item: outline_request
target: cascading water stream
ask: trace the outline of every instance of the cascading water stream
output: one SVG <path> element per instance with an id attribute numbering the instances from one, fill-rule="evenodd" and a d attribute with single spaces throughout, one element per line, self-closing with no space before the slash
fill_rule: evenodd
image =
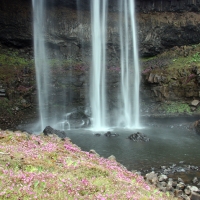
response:
<path id="1" fill-rule="evenodd" d="M 138 51 L 137 36 L 137 29 L 135 17 L 135 6 L 133 0 L 120 0 L 119 2 L 120 18 L 119 22 L 120 32 L 121 62 L 121 104 L 120 109 L 121 111 L 120 126 L 124 126 L 126 128 L 140 128 L 139 113 L 139 88 L 140 84 L 139 61 Z"/>
<path id="2" fill-rule="evenodd" d="M 106 40 L 107 30 L 106 32 L 107 26 L 107 0 L 91 0 L 91 23 L 92 45 L 92 66 L 90 78 L 91 78 L 90 85 L 90 98 L 92 117 L 93 121 L 92 122 L 92 128 L 96 130 L 98 130 L 105 129 L 107 125 L 106 120 Z"/>
<path id="3" fill-rule="evenodd" d="M 121 99 L 118 114 L 121 118 L 119 123 L 119 127 L 132 128 L 140 128 L 139 113 L 139 85 L 140 81 L 139 76 L 139 61 L 138 56 L 137 33 L 135 18 L 135 7 L 133 0 L 119 0 L 119 13 L 120 17 L 119 24 L 120 46 L 121 52 L 120 56 L 121 60 L 121 88 L 120 93 Z M 54 88 L 50 78 L 51 74 L 47 56 L 45 43 L 46 25 L 46 0 L 32 0 L 33 10 L 34 46 L 34 52 L 36 72 L 37 86 L 39 107 L 40 119 L 40 131 L 50 124 L 55 124 L 61 120 L 61 123 L 63 121 L 62 116 L 67 113 L 65 107 L 66 101 L 64 94 L 66 94 L 66 88 L 58 91 Z M 109 125 L 108 120 L 106 117 L 107 111 L 106 82 L 106 62 L 107 54 L 106 50 L 107 46 L 107 24 L 108 4 L 108 0 L 90 0 L 91 10 L 91 32 L 92 56 L 90 76 L 90 101 L 92 117 L 92 129 L 97 130 L 103 130 L 107 129 Z M 64 74 L 59 78 L 59 82 L 60 80 L 64 86 L 66 78 Z M 62 108 L 57 112 L 56 108 L 51 108 L 56 105 L 62 106 Z M 54 36 L 54 32 L 49 32 L 54 30 L 52 29 L 48 29 L 48 35 Z M 76 5 L 79 5 L 79 0 Z M 53 103 L 50 101 L 54 100 Z"/>
<path id="4" fill-rule="evenodd" d="M 49 96 L 49 78 L 50 80 L 49 67 L 46 52 L 45 42 L 44 35 L 46 25 L 45 24 L 45 15 L 46 11 L 45 6 L 45 1 L 43 0 L 32 0 L 33 12 L 33 25 L 34 33 L 33 31 L 34 39 L 34 54 L 36 73 L 37 86 L 38 96 L 39 109 L 40 119 L 40 130 L 43 130 L 47 124 L 48 123 L 48 119 L 47 119 L 49 111 L 48 112 Z"/>

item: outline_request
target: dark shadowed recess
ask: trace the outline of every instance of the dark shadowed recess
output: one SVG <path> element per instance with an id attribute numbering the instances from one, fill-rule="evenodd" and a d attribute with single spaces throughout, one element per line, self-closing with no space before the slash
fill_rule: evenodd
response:
<path id="1" fill-rule="evenodd" d="M 136 0 L 136 7 L 137 11 L 142 12 L 148 12 L 155 11 L 157 12 L 162 11 L 160 12 L 169 11 L 174 12 L 191 11 L 196 12 L 200 11 L 200 0 Z M 46 3 L 48 3 L 48 6 L 64 6 L 69 7 L 74 9 L 89 10 L 90 8 L 90 0 L 46 0 Z M 116 11 L 118 10 L 118 1 L 114 0 L 108 0 L 109 8 L 109 10 Z M 30 2 L 31 4 L 31 0 L 19 0 L 22 2 Z M 8 3 L 8 1 L 6 0 L 0 0 L 0 2 L 4 2 Z M 17 2 L 14 0 L 9 0 L 9 3 L 13 2 Z"/>

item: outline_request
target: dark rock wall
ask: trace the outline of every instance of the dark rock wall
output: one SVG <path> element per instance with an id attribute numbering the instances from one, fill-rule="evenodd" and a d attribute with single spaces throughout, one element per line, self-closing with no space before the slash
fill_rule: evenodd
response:
<path id="1" fill-rule="evenodd" d="M 200 5 L 200 1 L 194 0 L 175 0 L 171 1 L 155 0 L 150 1 L 149 0 L 136 1 L 138 13 L 137 18 L 138 23 L 140 51 L 141 56 L 151 56 L 159 53 L 168 48 L 175 46 L 180 46 L 199 43 L 200 41 L 199 33 L 200 29 L 199 15 Z M 47 8 L 47 29 L 46 38 L 52 54 L 58 54 L 65 57 L 70 56 L 78 57 L 80 59 L 82 52 L 84 57 L 90 56 L 90 40 L 91 42 L 90 23 L 89 0 L 78 1 L 49 0 Z M 9 2 L 5 0 L 0 0 L 0 43 L 9 46 L 13 46 L 17 48 L 24 48 L 28 46 L 32 46 L 32 5 L 30 0 L 18 0 L 20 1 L 9 0 Z M 113 57 L 119 57 L 119 28 L 117 24 L 119 19 L 117 12 L 118 8 L 118 1 L 110 0 L 109 5 L 110 12 L 108 18 L 108 52 L 110 52 L 110 61 L 116 61 Z M 77 9 L 81 9 L 78 14 Z"/>
<path id="2" fill-rule="evenodd" d="M 136 7 L 137 11 L 142 12 L 160 11 L 164 12 L 169 11 L 173 12 L 192 11 L 199 11 L 200 5 L 200 1 L 198 0 L 136 0 Z M 71 0 L 65 1 L 67 0 L 48 0 L 48 4 L 51 6 L 62 6 L 74 9 L 89 10 L 90 8 L 90 1 L 92 0 Z M 110 12 L 111 11 L 117 11 L 118 9 L 118 1 L 116 0 L 108 0 L 108 4 Z"/>
<path id="3" fill-rule="evenodd" d="M 150 56 L 155 55 L 167 49 L 171 48 L 175 46 L 182 46 L 187 45 L 196 44 L 200 42 L 199 34 L 200 28 L 200 24 L 199 20 L 200 18 L 200 14 L 195 12 L 186 12 L 182 13 L 170 12 L 154 12 L 150 14 L 139 14 L 139 31 L 140 49 L 141 55 L 146 56 Z"/>
<path id="4" fill-rule="evenodd" d="M 136 1 L 139 47 L 140 55 L 146 57 L 156 55 L 168 49 L 175 47 L 200 43 L 200 0 L 153 0 L 149 1 L 145 0 Z M 52 58 L 54 57 L 71 59 L 78 61 L 85 61 L 89 65 L 91 57 L 91 42 L 90 11 L 90 0 L 49 0 L 47 4 L 47 16 L 46 21 L 47 29 L 45 35 L 46 43 L 49 48 L 48 56 Z M 10 47 L 23 50 L 26 54 L 33 56 L 32 46 L 33 42 L 32 27 L 32 5 L 31 0 L 8 0 L 0 0 L 0 45 L 6 47 Z M 108 85 L 109 107 L 117 107 L 117 96 L 112 94 L 117 93 L 119 86 L 118 79 L 120 75 L 118 70 L 119 64 L 120 48 L 118 20 L 119 22 L 118 9 L 118 5 L 116 0 L 109 0 L 109 8 L 107 36 L 108 68 Z M 161 86 L 156 83 L 155 86 L 145 89 L 144 99 L 152 98 L 152 92 L 154 99 L 159 101 L 166 100 L 175 100 L 186 97 L 188 95 L 182 92 L 179 96 L 180 86 L 172 95 L 169 87 Z M 74 94 L 67 95 L 76 102 L 81 99 L 82 101 L 89 102 L 86 98 L 84 86 L 88 88 L 89 74 L 85 75 L 81 73 L 82 80 L 81 87 L 75 85 Z M 195 88 L 197 95 L 198 96 L 199 89 Z M 190 99 L 193 96 L 189 95 Z"/>
<path id="5" fill-rule="evenodd" d="M 0 43 L 4 44 L 7 46 L 14 46 L 17 48 L 24 48 L 28 46 L 32 46 L 32 15 L 31 2 L 24 0 L 15 1 L 9 0 L 10 1 L 2 0 L 0 2 Z"/>
<path id="6" fill-rule="evenodd" d="M 195 11 L 193 12 L 199 11 L 200 7 L 200 1 L 198 0 L 142 0 L 140 1 L 136 1 L 137 3 L 137 10 L 141 12 L 147 12 L 147 13 L 152 11 L 163 12 L 178 12 L 191 11 Z"/>

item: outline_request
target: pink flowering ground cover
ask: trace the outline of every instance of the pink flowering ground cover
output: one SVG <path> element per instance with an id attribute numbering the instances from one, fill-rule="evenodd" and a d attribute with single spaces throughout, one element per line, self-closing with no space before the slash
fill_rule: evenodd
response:
<path id="1" fill-rule="evenodd" d="M 70 142 L 68 138 L 62 140 L 56 136 L 30 135 L 24 132 L 17 131 L 15 132 L 0 130 L 0 199 L 27 200 L 34 199 L 45 200 L 43 199 L 54 200 L 77 200 L 81 199 L 86 200 L 153 200 L 175 199 L 167 193 L 160 193 L 157 189 L 150 186 L 144 181 L 142 176 L 137 175 L 127 170 L 117 162 L 100 157 L 97 155 L 82 151 L 80 148 Z"/>

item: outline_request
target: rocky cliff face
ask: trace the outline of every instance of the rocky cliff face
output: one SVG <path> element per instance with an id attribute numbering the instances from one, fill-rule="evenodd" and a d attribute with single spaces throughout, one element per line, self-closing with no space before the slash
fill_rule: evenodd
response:
<path id="1" fill-rule="evenodd" d="M 200 5 L 200 1 L 198 0 L 136 0 L 136 7 L 137 11 L 142 12 L 160 11 L 163 12 L 169 11 L 173 12 L 192 11 L 199 11 Z M 68 1 L 64 0 L 57 0 L 51 1 L 53 0 L 49 1 L 51 6 L 62 6 L 75 9 L 88 10 L 90 9 L 90 0 L 72 0 Z M 109 10 L 112 11 L 117 11 L 118 9 L 118 4 L 116 0 L 109 0 L 108 2 Z"/>
<path id="2" fill-rule="evenodd" d="M 191 45 L 200 43 L 200 0 L 154 0 L 148 1 L 146 0 L 136 1 L 139 45 L 139 52 L 142 57 L 149 57 L 157 55 L 169 49 L 174 48 L 174 51 L 178 51 L 178 54 L 170 54 L 169 58 L 174 61 L 177 55 L 185 57 L 193 55 L 193 51 L 188 52 L 183 46 Z M 66 58 L 72 61 L 90 63 L 91 51 L 91 42 L 90 11 L 89 0 L 65 1 L 67 0 L 49 0 L 47 6 L 47 14 L 46 21 L 47 29 L 45 34 L 46 42 L 49 51 L 48 53 L 49 57 Z M 145 73 L 142 73 L 141 96 L 144 101 L 155 105 L 152 110 L 157 109 L 157 102 L 172 101 L 177 101 L 181 100 L 186 101 L 194 98 L 198 99 L 200 90 L 198 81 L 199 75 L 196 73 L 191 81 L 186 82 L 192 73 L 192 65 L 187 71 L 166 72 L 166 68 L 162 68 L 162 63 L 147 63 L 143 65 Z M 18 0 L 17 2 L 13 0 L 0 0 L 0 45 L 5 48 L 18 49 L 29 58 L 33 58 L 32 37 L 32 6 L 30 0 Z M 113 108 L 117 107 L 116 94 L 119 87 L 119 79 L 120 75 L 119 66 L 120 49 L 118 19 L 119 21 L 118 10 L 118 5 L 116 0 L 109 0 L 109 5 L 107 46 L 108 58 L 108 86 L 109 108 Z M 80 102 L 88 102 L 85 92 L 85 88 L 89 85 L 88 81 L 89 79 L 88 66 L 76 65 L 72 65 L 76 78 L 70 79 L 70 84 L 73 88 L 73 92 L 68 91 L 66 95 L 78 105 L 84 105 Z M 29 102 L 30 95 L 22 94 L 17 94 L 20 99 L 23 95 L 23 101 Z M 17 75 L 15 82 L 19 85 L 13 86 L 13 91 L 20 86 Z M 3 84 L 4 91 L 9 91 L 9 85 Z M 60 86 L 59 80 L 54 81 Z M 7 95 L 8 99 L 12 99 L 12 96 Z M 164 58 L 160 60 L 165 60 L 167 56 Z M 149 103 L 146 110 L 149 108 Z M 33 89 L 35 92 L 35 85 Z M 0 85 L 2 84 L 0 79 Z"/>
<path id="3" fill-rule="evenodd" d="M 200 1 L 194 0 L 173 0 L 169 1 L 159 0 L 154 0 L 150 1 L 142 0 L 143 1 L 136 1 L 138 13 L 137 17 L 138 21 L 139 36 L 140 52 L 141 56 L 151 56 L 159 53 L 166 49 L 176 46 L 180 46 L 199 43 L 200 41 L 199 35 L 200 27 L 199 17 Z M 48 1 L 47 12 L 47 29 L 46 38 L 51 50 L 56 54 L 64 56 L 71 54 L 75 57 L 78 57 L 84 46 L 84 52 L 89 56 L 91 36 L 90 29 L 90 23 L 89 0 L 66 1 L 60 0 L 54 1 Z M 8 46 L 13 46 L 19 48 L 24 48 L 28 46 L 32 46 L 32 15 L 31 0 L 20 0 L 16 3 L 14 0 L 10 0 L 9 3 L 5 0 L 0 0 L 0 43 L 4 44 Z M 108 52 L 110 52 L 110 60 L 113 60 L 113 57 L 119 57 L 119 40 L 118 13 L 117 15 L 118 5 L 117 1 L 111 0 L 109 2 L 108 31 Z M 77 9 L 81 10 L 78 13 Z"/>
<path id="4" fill-rule="evenodd" d="M 178 13 L 174 12 L 156 12 L 149 14 L 139 14 L 139 24 L 140 30 L 139 34 L 140 42 L 140 50 L 142 55 L 150 56 L 155 55 L 163 51 L 163 50 L 171 48 L 175 46 L 182 46 L 187 45 L 196 44 L 200 42 L 199 37 L 200 25 L 199 20 L 200 16 L 199 13 L 191 12 Z"/>
<path id="5" fill-rule="evenodd" d="M 5 45 L 8 46 L 13 46 L 17 48 L 24 48 L 28 46 L 32 46 L 32 16 L 31 1 L 21 0 L 17 2 L 13 1 L 9 1 L 1 0 L 0 3 L 1 4 L 0 9 L 0 43 Z"/>
<path id="6" fill-rule="evenodd" d="M 198 0 L 149 0 L 151 1 L 146 0 L 142 0 L 140 1 L 136 1 L 137 3 L 137 7 L 138 11 L 147 13 L 152 11 L 163 12 L 181 12 L 190 11 L 195 12 L 199 11 L 200 7 L 200 1 Z"/>

